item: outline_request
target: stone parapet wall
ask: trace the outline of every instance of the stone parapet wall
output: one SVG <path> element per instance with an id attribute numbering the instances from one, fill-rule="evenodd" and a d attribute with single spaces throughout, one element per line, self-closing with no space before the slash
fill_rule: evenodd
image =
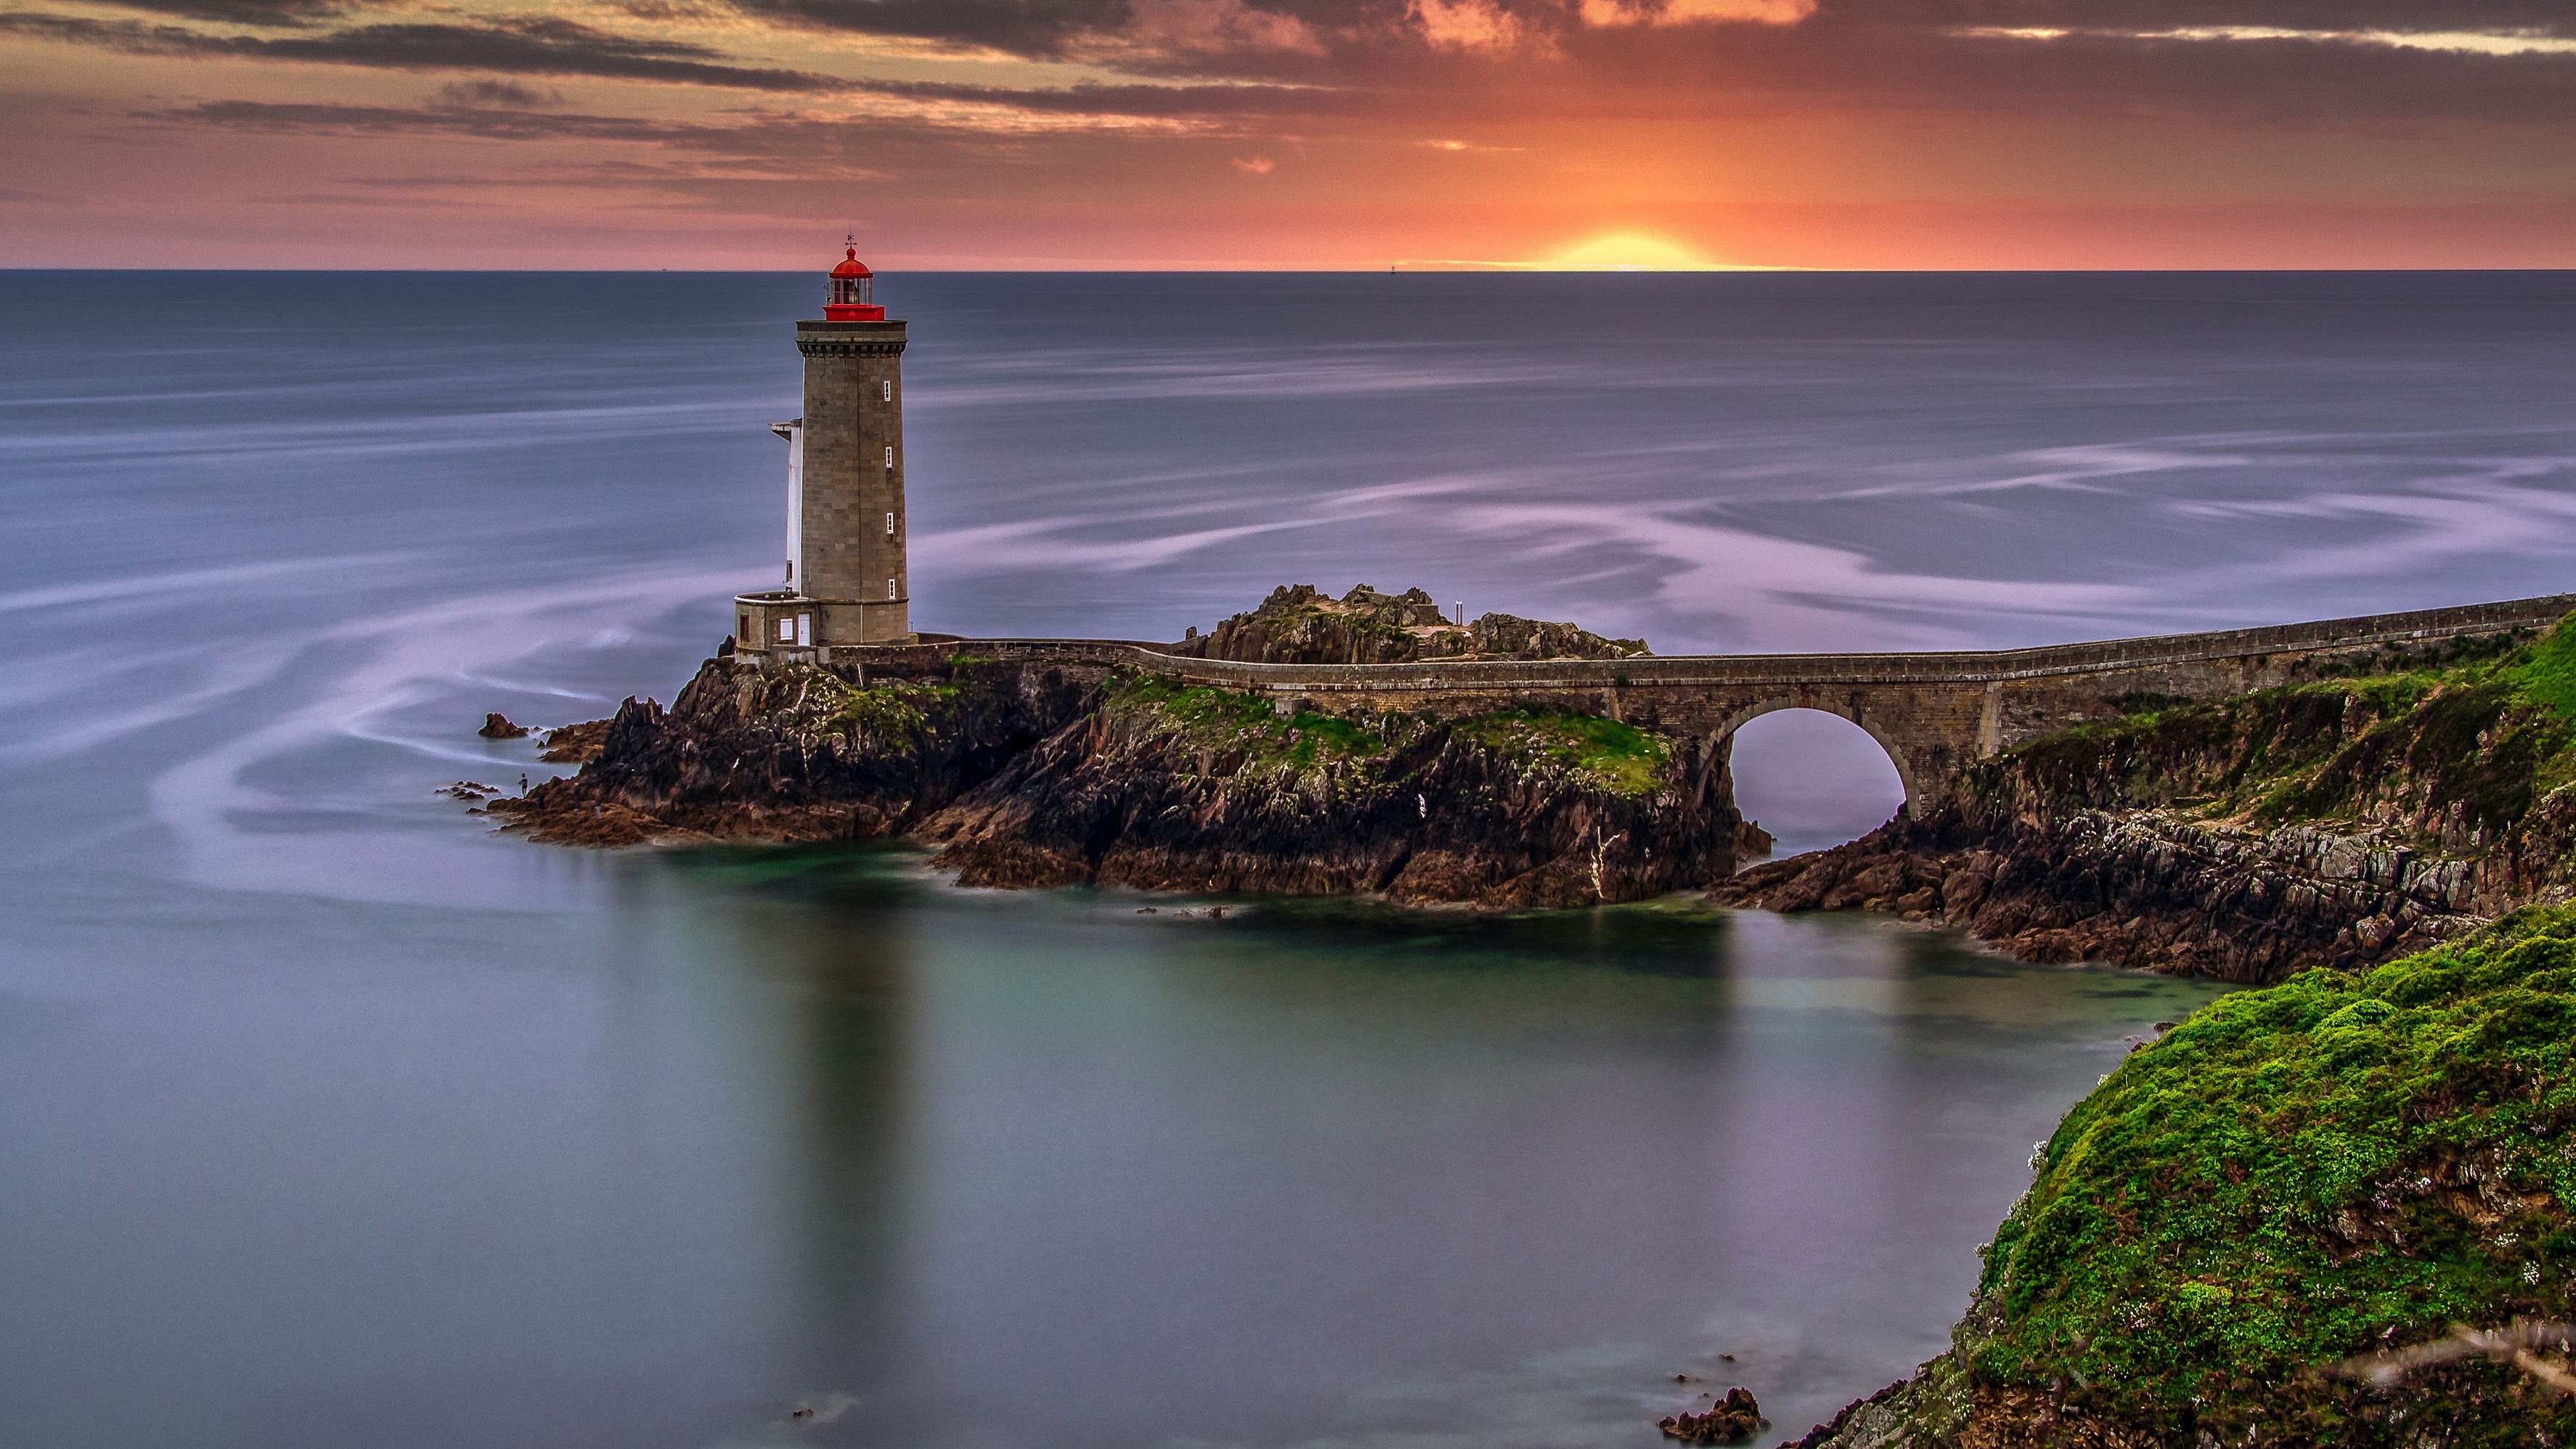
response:
<path id="1" fill-rule="evenodd" d="M 1914 653 L 1658 656 L 1624 660 L 1442 661 L 1384 665 L 1273 664 L 1201 659 L 1167 654 L 1159 644 L 1109 639 L 960 639 L 949 643 L 870 649 L 864 657 L 896 668 L 923 667 L 957 653 L 1016 659 L 1074 658 L 1126 665 L 1195 682 L 1251 689 L 1335 692 L 1582 690 L 1729 684 L 1815 685 L 1984 684 L 2145 670 L 2296 654 L 2341 653 L 2496 633 L 2519 627 L 2546 628 L 2576 608 L 2576 593 L 2486 604 L 2244 629 L 2004 650 Z"/>
<path id="2" fill-rule="evenodd" d="M 1598 714 L 1710 743 L 1722 761 L 1739 726 L 1776 709 L 1806 708 L 1834 714 L 1860 725 L 1885 749 L 1904 786 L 1909 815 L 1941 793 L 1968 763 L 2072 725 L 2121 717 L 2143 700 L 2212 700 L 2295 682 L 2345 658 L 2550 627 L 2576 607 L 2576 594 L 2248 629 L 2008 650 L 1937 653 L 1675 656 L 1603 660 L 1441 660 L 1396 664 L 1280 664 L 1179 657 L 1150 642 L 1097 639 L 949 639 L 911 645 L 832 650 L 834 662 L 916 677 L 940 671 L 952 656 L 1117 667 L 1202 685 L 1270 694 L 1285 711 L 1302 702 L 1327 712 L 1402 711 L 1452 717 L 1512 707 Z"/>

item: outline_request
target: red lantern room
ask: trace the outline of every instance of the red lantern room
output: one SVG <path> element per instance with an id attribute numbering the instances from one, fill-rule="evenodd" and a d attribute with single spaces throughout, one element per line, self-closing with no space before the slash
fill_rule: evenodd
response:
<path id="1" fill-rule="evenodd" d="M 824 309 L 824 319 L 835 321 L 884 321 L 886 316 L 885 307 L 872 304 L 872 272 L 865 264 L 858 261 L 854 243 L 847 248 L 844 260 L 831 271 L 827 304 Z"/>

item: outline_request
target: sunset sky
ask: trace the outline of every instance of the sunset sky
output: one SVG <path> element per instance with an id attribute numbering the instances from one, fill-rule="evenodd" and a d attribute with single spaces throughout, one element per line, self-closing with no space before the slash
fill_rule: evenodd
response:
<path id="1" fill-rule="evenodd" d="M 1721 265 L 1849 268 L 2558 267 L 2576 265 L 2576 5 L 2567 0 L 849 0 L 21 0 L 0 13 L 0 266 L 798 268 L 854 230 L 869 261 L 887 268 L 1368 268 L 1467 265 Z"/>

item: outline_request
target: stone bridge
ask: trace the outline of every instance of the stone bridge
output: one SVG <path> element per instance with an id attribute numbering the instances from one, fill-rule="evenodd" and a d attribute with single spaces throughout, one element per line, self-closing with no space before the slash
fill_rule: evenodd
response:
<path id="1" fill-rule="evenodd" d="M 1850 719 L 1877 740 L 1897 769 L 1909 815 L 1941 797 L 1965 764 L 2073 724 L 2118 717 L 2150 703 L 2213 699 L 2320 677 L 2330 666 L 2367 667 L 2512 632 L 2545 630 L 2576 607 L 2576 594 L 2248 629 L 1993 651 L 1939 653 L 1667 656 L 1620 660 L 1444 661 L 1378 665 L 1267 664 L 1175 656 L 1156 644 L 1111 640 L 922 638 L 918 645 L 831 649 L 831 659 L 904 674 L 928 671 L 953 654 L 1122 666 L 1191 683 L 1269 694 L 1284 713 L 1303 705 L 1330 713 L 1402 711 L 1457 716 L 1515 707 L 1601 714 L 1700 742 L 1700 789 L 1725 781 L 1733 733 L 1753 718 L 1781 709 L 1810 708 Z"/>

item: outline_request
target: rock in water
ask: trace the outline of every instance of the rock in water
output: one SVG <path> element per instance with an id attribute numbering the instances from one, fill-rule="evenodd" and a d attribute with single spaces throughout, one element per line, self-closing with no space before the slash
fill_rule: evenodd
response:
<path id="1" fill-rule="evenodd" d="M 630 699 L 602 732 L 600 757 L 572 779 L 540 785 L 506 812 L 539 840 L 600 843 L 595 806 L 617 805 L 626 825 L 740 839 L 813 840 L 909 835 L 944 846 L 940 861 L 971 885 L 1036 886 L 1095 880 L 1144 888 L 1307 894 L 1379 890 L 1400 901 L 1520 909 L 1630 901 L 1723 879 L 1751 839 L 1715 778 L 1724 765 L 1711 750 L 1598 716 L 1515 710 L 1445 721 L 1407 713 L 1280 716 L 1271 698 L 1120 674 L 1100 665 L 1018 663 L 957 657 L 911 680 L 840 666 L 709 661 L 669 710 Z"/>
<path id="2" fill-rule="evenodd" d="M 1430 659 L 1629 658 L 1650 653 L 1643 639 L 1608 639 L 1570 623 L 1537 621 L 1491 612 L 1466 625 L 1446 619 L 1431 595 L 1418 588 L 1393 596 L 1361 584 L 1337 601 L 1308 584 L 1276 588 L 1255 610 L 1227 618 L 1206 635 L 1195 634 L 1162 648 L 1181 656 L 1259 662 L 1323 664 L 1388 664 Z"/>
<path id="3" fill-rule="evenodd" d="M 530 728 L 513 723 L 501 713 L 488 713 L 482 726 L 477 732 L 479 736 L 488 739 L 515 739 L 525 737 L 531 733 Z"/>
<path id="4" fill-rule="evenodd" d="M 1721 1444 L 1739 1443 L 1751 1438 L 1768 1425 L 1754 1396 L 1741 1386 L 1730 1388 L 1724 1400 L 1703 1413 L 1666 1416 L 1658 1425 L 1665 1436 L 1688 1443 Z"/>
<path id="5" fill-rule="evenodd" d="M 612 720 L 600 720 L 573 724 L 550 730 L 542 737 L 539 760 L 551 763 L 586 763 L 599 758 Z"/>
<path id="6" fill-rule="evenodd" d="M 1600 717 L 1511 710 L 1451 721 L 1400 713 L 1280 718 L 1267 698 L 1134 678 L 1110 685 L 1095 709 L 926 820 L 911 833 L 946 846 L 936 863 L 960 870 L 963 885 L 1029 886 L 1091 881 L 1148 889 L 1304 894 L 1379 891 L 1403 903 L 1463 902 L 1494 910 L 1568 907 L 1637 900 L 1722 877 L 1737 857 L 1740 817 L 1697 785 L 1712 760 L 1676 740 Z"/>

